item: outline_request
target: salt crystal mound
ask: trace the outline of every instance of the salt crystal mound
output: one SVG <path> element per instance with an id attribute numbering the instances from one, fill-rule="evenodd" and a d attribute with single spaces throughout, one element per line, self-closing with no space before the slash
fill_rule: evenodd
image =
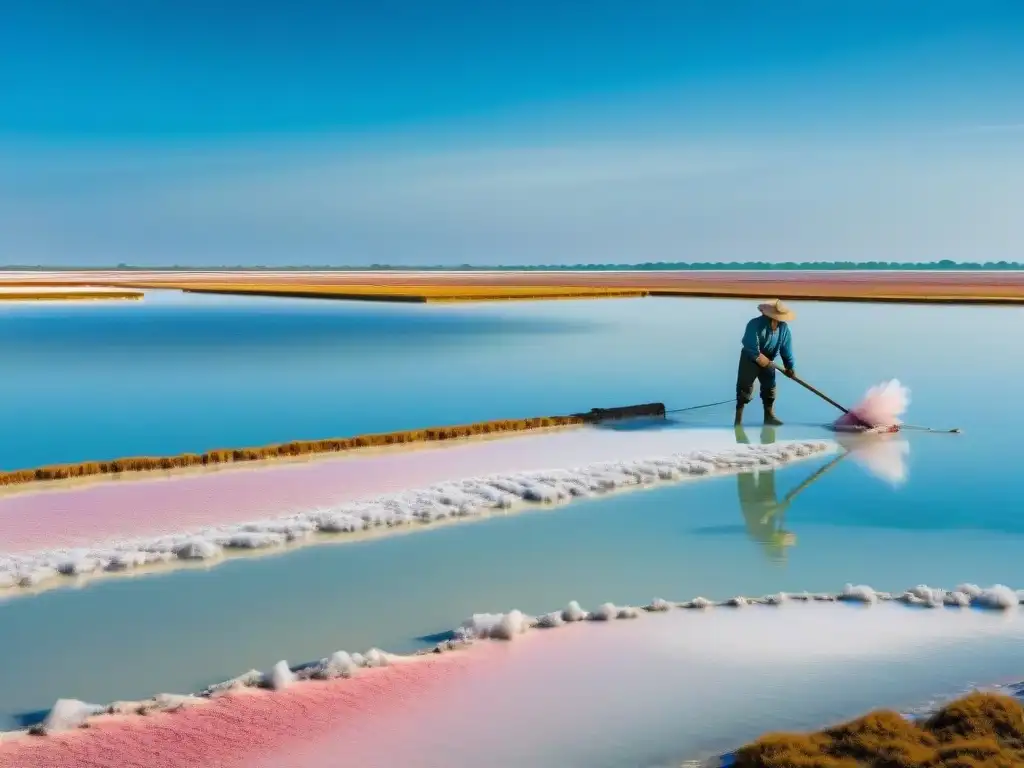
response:
<path id="1" fill-rule="evenodd" d="M 36 733 L 47 734 L 70 730 L 80 727 L 87 722 L 90 717 L 100 714 L 106 709 L 102 706 L 92 704 L 72 699 L 59 699 L 38 728 Z"/>
<path id="2" fill-rule="evenodd" d="M 228 550 L 263 550 L 304 543 L 319 535 L 346 534 L 410 525 L 481 517 L 495 510 L 506 510 L 518 503 L 555 504 L 629 488 L 710 475 L 774 467 L 839 448 L 834 441 L 785 441 L 769 445 L 742 445 L 727 450 L 697 451 L 629 461 L 596 463 L 577 468 L 526 472 L 472 478 L 345 504 L 333 509 L 318 509 L 275 518 L 158 537 L 126 539 L 92 547 L 45 550 L 23 553 L 0 553 L 0 589 L 34 589 L 64 577 L 80 577 L 183 561 L 217 562 Z"/>
<path id="3" fill-rule="evenodd" d="M 435 655 L 465 649 L 480 641 L 512 641 L 532 631 L 558 628 L 580 623 L 601 624 L 618 620 L 632 620 L 673 610 L 688 610 L 698 614 L 713 609 L 736 609 L 781 608 L 792 603 L 853 603 L 868 606 L 884 603 L 922 608 L 951 610 L 972 608 L 1004 612 L 1017 609 L 1024 600 L 1024 591 L 998 585 L 985 588 L 966 582 L 949 591 L 920 584 L 901 593 L 882 592 L 866 585 L 846 584 L 839 593 L 778 593 L 759 597 L 737 596 L 719 601 L 698 597 L 680 603 L 658 598 L 641 607 L 604 603 L 592 611 L 585 611 L 577 601 L 571 601 L 564 609 L 534 617 L 517 610 L 501 613 L 476 613 L 451 632 L 451 638 L 411 655 L 390 654 L 374 647 L 361 654 L 340 650 L 315 662 L 292 667 L 284 660 L 278 661 L 266 673 L 255 669 L 208 687 L 196 695 L 163 693 L 142 701 L 120 701 L 105 705 L 90 704 L 76 699 L 59 699 L 41 724 L 32 728 L 30 732 L 41 736 L 89 726 L 91 719 L 114 715 L 147 715 L 160 712 L 173 712 L 247 689 L 261 688 L 271 692 L 283 691 L 294 686 L 341 678 L 350 678 L 367 670 L 415 662 Z"/>
<path id="4" fill-rule="evenodd" d="M 869 389 L 862 400 L 847 413 L 834 422 L 833 427 L 842 430 L 862 430 L 866 426 L 870 428 L 879 428 L 900 425 L 902 417 L 910 403 L 910 390 L 896 379 L 892 379 Z"/>
<path id="5" fill-rule="evenodd" d="M 1002 584 L 984 588 L 968 583 L 949 590 L 919 585 L 898 594 L 876 590 L 870 586 L 847 584 L 839 593 L 779 593 L 758 597 L 736 596 L 720 601 L 713 601 L 703 597 L 675 603 L 659 598 L 640 608 L 604 603 L 592 612 L 584 611 L 577 601 L 571 601 L 565 609 L 533 617 L 516 610 L 503 614 L 486 613 L 473 615 L 454 630 L 454 637 L 461 642 L 491 639 L 512 640 L 532 629 L 550 629 L 581 621 L 601 622 L 637 618 L 646 613 L 663 613 L 675 608 L 699 611 L 714 608 L 744 608 L 750 606 L 781 607 L 791 602 L 806 603 L 832 603 L 843 602 L 870 605 L 885 602 L 932 608 L 974 608 L 1005 611 L 1015 609 L 1024 601 L 1024 590 L 1014 590 Z"/>

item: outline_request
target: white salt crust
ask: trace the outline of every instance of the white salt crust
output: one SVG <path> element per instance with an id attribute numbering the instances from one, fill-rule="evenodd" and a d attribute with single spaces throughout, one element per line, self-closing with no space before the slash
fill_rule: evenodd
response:
<path id="1" fill-rule="evenodd" d="M 265 550 L 307 543 L 322 535 L 352 534 L 371 530 L 478 517 L 522 503 L 550 505 L 626 489 L 682 479 L 774 467 L 840 448 L 833 441 L 785 441 L 769 445 L 744 445 L 717 451 L 697 450 L 667 456 L 616 462 L 605 462 L 574 468 L 484 476 L 348 503 L 329 509 L 318 509 L 272 518 L 169 535 L 124 539 L 77 549 L 54 549 L 20 553 L 0 553 L 0 592 L 44 587 L 65 578 L 85 577 L 180 561 L 202 561 L 214 564 L 230 550 Z"/>
<path id="2" fill-rule="evenodd" d="M 871 606 L 885 601 L 922 609 L 964 610 L 970 608 L 1005 611 L 1016 610 L 1024 598 L 1024 592 L 1000 584 L 986 588 L 967 583 L 950 590 L 919 585 L 900 593 L 881 592 L 869 586 L 847 584 L 839 593 L 780 593 L 759 597 L 736 596 L 719 602 L 698 597 L 680 603 L 657 598 L 644 607 L 620 606 L 607 602 L 588 612 L 573 600 L 564 609 L 534 617 L 517 610 L 501 613 L 482 613 L 473 615 L 452 632 L 452 637 L 428 649 L 409 655 L 392 654 L 373 648 L 362 654 L 339 651 L 312 663 L 294 667 L 281 659 L 266 672 L 254 670 L 211 686 L 199 693 L 186 695 L 163 693 L 143 701 L 119 701 L 104 706 L 72 699 L 59 699 L 42 723 L 32 728 L 30 733 L 40 736 L 87 726 L 95 718 L 177 711 L 246 688 L 262 688 L 277 692 L 296 685 L 315 685 L 319 681 L 352 677 L 362 670 L 412 662 L 430 655 L 458 650 L 486 640 L 511 641 L 531 631 L 561 627 L 576 622 L 604 623 L 617 620 L 633 619 L 680 609 L 698 612 L 727 608 L 750 610 L 784 606 L 790 602 L 815 603 L 849 602 Z M 0 750 L 4 740 L 22 736 L 24 731 L 0 734 Z"/>

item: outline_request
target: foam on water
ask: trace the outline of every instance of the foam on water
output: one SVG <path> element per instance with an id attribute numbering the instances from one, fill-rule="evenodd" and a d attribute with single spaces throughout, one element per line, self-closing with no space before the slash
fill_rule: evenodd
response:
<path id="1" fill-rule="evenodd" d="M 425 489 L 405 491 L 325 509 L 318 509 L 279 517 L 160 536 L 123 539 L 87 547 L 0 554 L 0 590 L 30 589 L 56 582 L 63 577 L 80 577 L 184 561 L 216 562 L 229 551 L 273 549 L 312 541 L 317 537 L 481 517 L 523 503 L 549 505 L 616 491 L 697 477 L 775 467 L 838 448 L 835 442 L 815 440 L 780 442 L 768 445 L 743 445 L 723 450 L 699 450 L 636 460 L 596 463 L 576 468 L 491 475 L 438 484 Z"/>
<path id="2" fill-rule="evenodd" d="M 261 688 L 277 692 L 310 682 L 352 677 L 361 669 L 386 667 L 465 648 L 484 640 L 512 641 L 532 631 L 570 626 L 581 622 L 604 623 L 612 621 L 637 619 L 645 615 L 665 614 L 673 609 L 701 612 L 716 608 L 754 610 L 791 604 L 833 604 L 847 602 L 868 605 L 887 603 L 918 607 L 957 609 L 975 608 L 1003 612 L 1016 610 L 1024 598 L 1024 590 L 1014 590 L 1002 584 L 984 588 L 974 584 L 962 584 L 952 591 L 919 585 L 898 594 L 879 591 L 869 586 L 847 584 L 839 593 L 782 593 L 759 597 L 738 596 L 716 602 L 700 597 L 681 602 L 673 602 L 658 598 L 643 607 L 619 606 L 607 601 L 588 613 L 574 600 L 561 610 L 534 617 L 517 610 L 500 613 L 481 613 L 471 616 L 452 632 L 450 639 L 412 655 L 391 654 L 374 647 L 362 654 L 339 650 L 317 661 L 293 667 L 281 659 L 266 672 L 252 670 L 210 686 L 197 695 L 162 693 L 148 700 L 97 705 L 73 699 L 59 699 L 45 720 L 32 731 L 40 735 L 78 728 L 98 717 L 176 710 L 249 688 Z"/>

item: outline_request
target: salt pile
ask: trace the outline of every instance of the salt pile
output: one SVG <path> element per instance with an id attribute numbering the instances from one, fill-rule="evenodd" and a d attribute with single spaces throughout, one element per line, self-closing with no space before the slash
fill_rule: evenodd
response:
<path id="1" fill-rule="evenodd" d="M 696 477 L 761 468 L 770 468 L 839 448 L 835 442 L 819 441 L 785 441 L 769 445 L 743 445 L 715 451 L 700 450 L 666 456 L 625 461 L 596 463 L 577 468 L 524 472 L 472 478 L 340 505 L 335 508 L 310 510 L 281 517 L 155 537 L 123 539 L 92 547 L 0 554 L 0 588 L 32 588 L 66 577 L 80 577 L 102 572 L 114 572 L 179 561 L 216 562 L 228 551 L 271 549 L 305 541 L 316 535 L 347 534 L 394 527 L 478 517 L 522 503 L 555 504 L 629 488 Z"/>
<path id="2" fill-rule="evenodd" d="M 899 425 L 910 401 L 910 391 L 895 378 L 869 389 L 862 400 L 853 408 L 833 423 L 836 429 L 861 430 L 866 427 L 874 429 Z"/>
<path id="3" fill-rule="evenodd" d="M 36 731 L 41 734 L 50 734 L 74 729 L 83 725 L 88 719 L 105 711 L 105 707 L 71 699 L 59 699 Z"/>

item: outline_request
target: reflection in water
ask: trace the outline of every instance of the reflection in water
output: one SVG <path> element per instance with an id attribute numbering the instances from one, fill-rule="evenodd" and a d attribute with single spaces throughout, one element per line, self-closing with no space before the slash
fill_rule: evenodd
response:
<path id="1" fill-rule="evenodd" d="M 896 434 L 859 435 L 847 433 L 837 433 L 836 440 L 860 466 L 876 477 L 896 486 L 900 485 L 906 480 L 908 472 L 906 461 L 909 451 L 909 443 Z"/>
<path id="2" fill-rule="evenodd" d="M 767 469 L 741 473 L 737 475 L 739 501 L 747 532 L 751 539 L 759 543 L 769 558 L 778 562 L 785 561 L 787 548 L 796 544 L 796 535 L 784 529 L 784 515 L 790 499 L 778 500 L 775 484 L 775 469 Z M 761 444 L 770 444 L 776 441 L 776 428 L 765 424 L 761 431 Z M 749 439 L 743 427 L 738 425 L 735 429 L 737 443 L 750 444 Z"/>
<path id="3" fill-rule="evenodd" d="M 784 528 L 785 512 L 799 494 L 848 456 L 852 456 L 856 462 L 871 474 L 893 485 L 901 484 L 907 477 L 906 457 L 909 453 L 909 443 L 895 435 L 860 435 L 840 434 L 836 440 L 845 451 L 817 470 L 779 500 L 775 489 L 775 469 L 758 470 L 737 474 L 737 487 L 740 506 L 747 532 L 751 539 L 759 543 L 768 557 L 775 562 L 785 562 L 788 548 L 796 544 L 796 535 Z M 766 424 L 761 430 L 760 441 L 762 445 L 776 442 L 776 428 Z M 743 445 L 751 442 L 742 426 L 735 426 L 736 441 Z"/>

